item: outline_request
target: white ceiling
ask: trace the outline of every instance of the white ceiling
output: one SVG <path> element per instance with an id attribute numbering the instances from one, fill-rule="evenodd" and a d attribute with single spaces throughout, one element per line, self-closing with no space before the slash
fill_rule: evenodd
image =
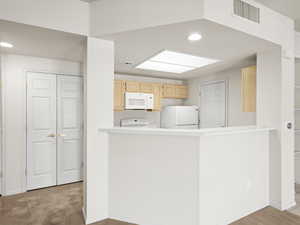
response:
<path id="1" fill-rule="evenodd" d="M 97 0 L 79 0 L 82 1 L 90 3 L 94 1 L 99 1 Z"/>
<path id="2" fill-rule="evenodd" d="M 254 62 L 256 53 L 262 51 L 268 50 L 276 46 L 268 42 L 222 26 L 205 20 L 190 22 L 157 27 L 140 30 L 121 33 L 104 37 L 115 41 L 116 67 L 116 71 L 120 73 L 164 77 L 180 79 L 186 79 L 223 70 L 243 64 L 250 64 Z M 149 58 L 164 49 L 179 52 L 190 54 L 203 57 L 207 57 L 222 60 L 218 63 L 211 65 L 189 72 L 181 74 L 177 74 L 149 71 L 137 69 L 134 66 Z M 192 43 L 187 40 L 187 36 L 192 32 L 200 32 L 204 38 L 201 41 Z M 132 65 L 126 65 L 126 61 L 132 63 Z"/>
<path id="3" fill-rule="evenodd" d="M 293 19 L 296 21 L 296 29 L 300 31 L 300 0 L 255 0 L 260 3 L 261 3 L 269 8 L 270 8 L 276 11 Z"/>
<path id="4" fill-rule="evenodd" d="M 5 53 L 27 55 L 40 57 L 53 58 L 73 61 L 77 61 L 81 62 L 83 59 L 83 51 L 84 47 L 85 37 L 78 35 L 41 28 L 27 25 L 4 21 L 0 19 L 0 41 L 8 42 L 13 44 L 14 48 L 9 49 L 5 48 L 0 48 L 0 53 Z"/>

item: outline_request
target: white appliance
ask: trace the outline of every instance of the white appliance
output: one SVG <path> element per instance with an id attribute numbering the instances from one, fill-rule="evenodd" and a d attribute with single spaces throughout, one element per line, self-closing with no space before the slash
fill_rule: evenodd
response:
<path id="1" fill-rule="evenodd" d="M 140 110 L 149 110 L 153 109 L 154 105 L 154 95 L 152 94 L 140 93 L 136 93 L 126 92 L 125 95 L 125 109 Z"/>
<path id="2" fill-rule="evenodd" d="M 122 119 L 120 122 L 120 126 L 123 127 L 148 127 L 150 126 L 150 122 L 148 120 L 144 119 L 132 118 L 134 119 Z"/>
<path id="3" fill-rule="evenodd" d="M 180 129 L 198 129 L 199 127 L 199 110 L 197 106 L 166 106 L 161 113 L 161 128 Z"/>

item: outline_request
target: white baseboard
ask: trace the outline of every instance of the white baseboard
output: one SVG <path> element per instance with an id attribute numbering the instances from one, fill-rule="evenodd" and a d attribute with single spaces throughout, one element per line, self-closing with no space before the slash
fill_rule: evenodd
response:
<path id="1" fill-rule="evenodd" d="M 291 202 L 287 204 L 284 205 L 286 206 L 282 206 L 281 202 L 272 202 L 270 205 L 270 206 L 275 208 L 281 211 L 287 210 L 293 208 L 295 205 L 296 207 L 296 202 L 294 201 L 292 202 Z"/>
<path id="2" fill-rule="evenodd" d="M 16 190 L 7 190 L 1 194 L 4 196 L 8 196 L 13 195 L 24 193 L 25 193 L 25 192 L 19 189 L 14 189 Z"/>
<path id="3" fill-rule="evenodd" d="M 290 203 L 285 206 L 282 210 L 288 210 L 296 206 L 296 202 L 294 201 Z"/>
<path id="4" fill-rule="evenodd" d="M 84 224 L 87 224 L 86 221 L 85 209 L 83 208 L 82 207 L 82 211 L 84 222 Z"/>

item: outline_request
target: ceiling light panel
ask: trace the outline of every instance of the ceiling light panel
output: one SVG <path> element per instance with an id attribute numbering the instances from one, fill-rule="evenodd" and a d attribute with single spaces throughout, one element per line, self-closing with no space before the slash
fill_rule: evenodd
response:
<path id="1" fill-rule="evenodd" d="M 200 57 L 187 54 L 180 53 L 171 51 L 164 51 L 162 52 L 150 59 L 152 61 L 164 62 L 165 63 L 174 64 L 192 67 L 197 68 L 214 63 L 218 61 L 218 60 L 211 59 L 207 58 Z"/>
<path id="2" fill-rule="evenodd" d="M 13 45 L 11 43 L 5 42 L 0 42 L 0 46 L 6 48 L 13 48 Z"/>
<path id="3" fill-rule="evenodd" d="M 157 71 L 173 73 L 182 73 L 195 69 L 195 68 L 184 66 L 173 64 L 164 63 L 152 61 L 147 61 L 137 66 L 136 68 L 140 69 Z"/>
<path id="4" fill-rule="evenodd" d="M 177 73 L 182 73 L 196 69 L 205 66 L 218 62 L 219 60 L 201 57 L 171 51 L 165 50 L 141 64 L 135 68 L 142 69 L 160 71 L 166 72 Z"/>

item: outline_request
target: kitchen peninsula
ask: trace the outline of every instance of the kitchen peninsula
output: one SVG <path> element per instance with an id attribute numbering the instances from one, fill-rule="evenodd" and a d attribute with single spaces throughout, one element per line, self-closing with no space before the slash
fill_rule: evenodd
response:
<path id="1" fill-rule="evenodd" d="M 111 218 L 132 223 L 143 224 L 169 224 L 178 225 L 187 224 L 192 225 L 205 224 L 209 225 L 228 224 L 236 219 L 267 206 L 269 202 L 267 198 L 268 194 L 269 160 L 269 142 L 271 129 L 252 127 L 244 127 L 190 130 L 159 129 L 143 128 L 121 128 L 99 129 L 100 134 L 109 134 L 109 210 Z"/>

